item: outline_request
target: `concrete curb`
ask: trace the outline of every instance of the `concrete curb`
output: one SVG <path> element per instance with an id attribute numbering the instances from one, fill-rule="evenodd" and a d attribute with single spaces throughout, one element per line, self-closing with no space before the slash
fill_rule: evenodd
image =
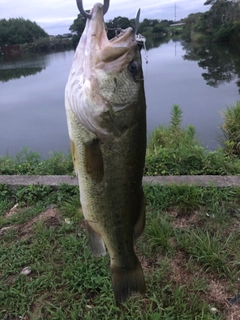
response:
<path id="1" fill-rule="evenodd" d="M 231 187 L 236 186 L 240 187 L 240 176 L 212 176 L 208 175 L 204 176 L 196 176 L 147 176 L 143 178 L 143 182 L 149 184 L 169 185 L 174 184 L 180 185 L 183 184 L 201 186 L 208 187 L 206 186 L 227 187 Z M 58 175 L 50 176 L 44 175 L 40 176 L 34 175 L 0 175 L 0 184 L 7 184 L 10 188 L 15 189 L 19 186 L 38 185 L 46 185 L 57 188 L 61 184 L 66 184 L 76 186 L 78 185 L 78 181 L 76 177 L 66 175 L 56 176 Z"/>

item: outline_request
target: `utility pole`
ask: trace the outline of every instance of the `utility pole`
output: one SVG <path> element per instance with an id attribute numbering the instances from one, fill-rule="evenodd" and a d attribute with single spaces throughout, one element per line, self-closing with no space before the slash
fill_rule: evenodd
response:
<path id="1" fill-rule="evenodd" d="M 175 3 L 174 10 L 174 21 L 176 22 L 177 21 L 176 18 L 176 5 Z"/>

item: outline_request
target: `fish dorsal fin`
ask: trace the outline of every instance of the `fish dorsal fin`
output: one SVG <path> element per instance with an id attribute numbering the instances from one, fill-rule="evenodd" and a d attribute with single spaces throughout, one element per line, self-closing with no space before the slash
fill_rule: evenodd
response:
<path id="1" fill-rule="evenodd" d="M 102 153 L 100 148 L 100 144 L 98 139 L 94 139 L 84 144 L 84 163 L 86 171 L 91 177 L 93 181 L 98 183 L 102 181 L 104 176 L 104 167 Z"/>

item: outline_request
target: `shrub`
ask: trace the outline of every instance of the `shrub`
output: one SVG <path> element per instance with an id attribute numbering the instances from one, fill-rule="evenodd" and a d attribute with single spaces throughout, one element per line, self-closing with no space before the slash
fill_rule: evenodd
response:
<path id="1" fill-rule="evenodd" d="M 72 159 L 70 153 L 66 155 L 62 154 L 63 153 L 52 152 L 50 157 L 42 161 L 40 155 L 32 151 L 27 148 L 23 148 L 16 156 L 17 157 L 13 158 L 7 155 L 5 156 L 0 156 L 0 174 L 11 175 L 17 174 L 24 175 L 64 175 L 73 173 L 73 166 Z"/>
<path id="2" fill-rule="evenodd" d="M 181 128 L 182 116 L 182 110 L 176 105 L 174 105 L 171 114 L 171 118 L 170 125 L 167 127 L 161 126 L 152 133 L 147 150 L 145 169 L 145 174 L 150 176 L 165 175 L 217 175 L 240 174 L 240 161 L 232 154 L 226 154 L 225 150 L 221 148 L 212 152 L 205 149 L 197 139 L 195 129 L 191 124 L 185 128 Z"/>
<path id="3" fill-rule="evenodd" d="M 221 129 L 223 133 L 225 139 L 221 141 L 222 144 L 225 149 L 226 152 L 230 154 L 234 154 L 238 155 L 239 158 L 240 154 L 240 102 L 239 100 L 236 104 L 229 107 L 224 111 L 222 112 L 223 122 Z"/>

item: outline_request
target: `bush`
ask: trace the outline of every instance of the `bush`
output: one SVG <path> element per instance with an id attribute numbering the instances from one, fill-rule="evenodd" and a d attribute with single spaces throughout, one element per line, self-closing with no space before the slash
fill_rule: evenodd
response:
<path id="1" fill-rule="evenodd" d="M 191 125 L 185 128 L 181 128 L 182 116 L 182 110 L 175 104 L 171 112 L 171 118 L 170 125 L 167 127 L 161 126 L 152 133 L 149 143 L 146 156 L 145 174 L 150 176 L 165 175 L 217 175 L 240 174 L 240 161 L 232 154 L 228 154 L 221 148 L 213 152 L 206 150 L 197 139 L 195 135 L 195 128 Z"/>
<path id="2" fill-rule="evenodd" d="M 32 151 L 27 148 L 23 148 L 21 152 L 19 152 L 15 158 L 8 156 L 0 156 L 0 174 L 11 175 L 17 174 L 24 175 L 64 175 L 73 173 L 73 166 L 72 159 L 70 153 L 66 155 L 60 153 L 52 152 L 50 157 L 42 161 L 40 155 Z"/>
<path id="3" fill-rule="evenodd" d="M 223 147 L 224 147 L 226 152 L 230 154 L 234 154 L 238 155 L 239 158 L 240 154 L 240 102 L 239 100 L 236 104 L 231 106 L 232 107 L 227 107 L 226 111 L 222 112 L 223 121 L 224 121 L 221 127 L 225 140 L 221 140 Z"/>
<path id="4" fill-rule="evenodd" d="M 213 35 L 213 39 L 211 39 L 215 42 L 226 42 L 230 41 L 231 37 L 233 33 L 232 26 L 232 24 L 228 24 L 230 25 L 225 25 L 220 27 Z"/>

